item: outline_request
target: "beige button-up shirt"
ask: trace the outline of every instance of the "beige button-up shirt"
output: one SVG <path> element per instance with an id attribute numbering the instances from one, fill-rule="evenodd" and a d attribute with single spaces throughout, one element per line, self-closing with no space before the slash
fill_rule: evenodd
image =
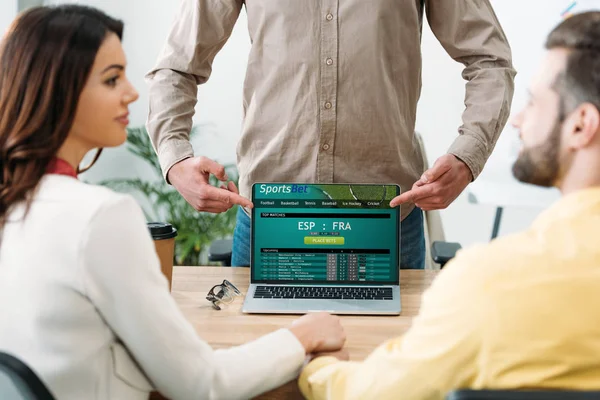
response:
<path id="1" fill-rule="evenodd" d="M 465 65 L 463 76 L 467 81 L 463 124 L 458 130 L 459 135 L 448 151 L 466 163 L 477 178 L 508 118 L 514 87 L 510 47 L 488 0 L 184 0 L 167 42 L 155 68 L 147 77 L 150 89 L 149 133 L 158 155 L 165 176 L 173 164 L 194 154 L 189 138 L 197 95 L 197 86 L 209 80 L 213 60 L 228 38 L 243 6 L 247 9 L 249 31 L 252 44 L 244 87 L 244 120 L 237 152 L 241 194 L 249 198 L 253 182 L 396 183 L 407 191 L 424 171 L 422 155 L 414 133 L 417 103 L 421 88 L 421 34 L 424 13 L 434 33 L 451 57 Z M 402 217 L 406 216 L 413 207 L 402 207 Z"/>

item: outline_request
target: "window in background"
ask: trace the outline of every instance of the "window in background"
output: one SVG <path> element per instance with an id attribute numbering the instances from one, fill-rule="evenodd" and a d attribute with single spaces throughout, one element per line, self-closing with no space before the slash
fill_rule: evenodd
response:
<path id="1" fill-rule="evenodd" d="M 4 33 L 8 28 L 10 24 L 16 15 L 17 13 L 17 0 L 2 0 L 0 3 L 0 35 L 4 36 Z"/>

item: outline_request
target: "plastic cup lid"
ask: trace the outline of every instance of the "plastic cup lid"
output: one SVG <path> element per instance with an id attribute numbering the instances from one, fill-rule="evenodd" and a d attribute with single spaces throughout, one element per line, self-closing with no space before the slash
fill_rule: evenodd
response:
<path id="1" fill-rule="evenodd" d="M 154 240 L 168 239 L 173 238 L 177 236 L 177 230 L 172 225 L 168 223 L 158 222 L 149 222 L 147 225 L 150 232 Z"/>

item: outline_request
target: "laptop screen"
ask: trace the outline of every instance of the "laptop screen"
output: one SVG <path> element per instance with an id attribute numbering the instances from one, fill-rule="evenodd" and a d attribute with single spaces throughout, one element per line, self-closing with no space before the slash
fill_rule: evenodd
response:
<path id="1" fill-rule="evenodd" d="M 252 210 L 251 279 L 252 283 L 300 283 L 397 284 L 399 280 L 399 237 L 400 217 L 398 208 L 390 208 L 389 203 L 401 191 L 397 185 L 314 184 L 258 184 L 253 185 L 252 198 L 254 206 Z"/>

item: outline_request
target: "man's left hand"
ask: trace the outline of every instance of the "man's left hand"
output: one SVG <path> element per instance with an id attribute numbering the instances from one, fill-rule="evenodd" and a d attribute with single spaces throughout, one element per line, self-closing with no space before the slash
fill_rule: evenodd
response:
<path id="1" fill-rule="evenodd" d="M 413 185 L 412 189 L 396 197 L 390 202 L 390 206 L 394 207 L 404 203 L 414 202 L 418 207 L 425 211 L 444 209 L 448 207 L 460 194 L 473 179 L 472 173 L 466 164 L 455 156 L 451 154 L 446 154 L 438 159 L 434 164 L 432 168 L 428 169 L 417 182 Z"/>

